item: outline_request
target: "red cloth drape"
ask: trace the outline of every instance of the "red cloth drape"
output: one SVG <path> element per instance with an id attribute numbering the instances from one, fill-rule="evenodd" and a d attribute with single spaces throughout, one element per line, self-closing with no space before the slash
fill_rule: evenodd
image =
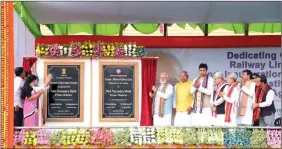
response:
<path id="1" fill-rule="evenodd" d="M 141 59 L 142 65 L 142 102 L 141 113 L 141 117 L 140 126 L 151 126 L 153 125 L 153 121 L 151 113 L 152 113 L 152 101 L 149 96 L 149 93 L 152 89 L 152 87 L 155 83 L 156 79 L 157 63 L 157 59 L 153 58 L 143 58 L 145 59 Z"/>
<path id="2" fill-rule="evenodd" d="M 33 65 L 37 60 L 37 58 L 33 57 L 28 57 L 30 58 L 24 57 L 23 59 L 23 63 L 22 66 L 23 64 L 23 69 L 29 74 L 31 74 L 31 68 Z"/>

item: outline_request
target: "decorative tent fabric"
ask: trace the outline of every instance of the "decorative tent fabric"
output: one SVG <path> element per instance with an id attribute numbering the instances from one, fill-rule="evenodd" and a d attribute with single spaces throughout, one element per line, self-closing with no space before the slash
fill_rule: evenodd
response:
<path id="1" fill-rule="evenodd" d="M 52 31 L 54 35 L 72 35 L 78 33 L 82 33 L 80 32 L 96 35 L 116 35 L 124 30 L 128 24 L 46 24 L 47 27 Z M 39 25 L 29 12 L 25 7 L 22 2 L 14 2 L 14 8 L 21 18 L 24 23 L 32 34 L 37 38 L 42 36 Z M 249 23 L 249 31 L 265 33 L 277 33 L 281 32 L 281 23 L 265 23 Z M 232 31 L 236 34 L 240 34 L 244 33 L 245 29 L 245 24 L 241 23 L 235 24 L 208 24 L 208 34 L 220 28 Z M 137 31 L 144 34 L 149 34 L 153 33 L 159 29 L 160 23 L 148 23 L 142 22 L 144 23 L 135 23 L 130 25 Z M 199 27 L 203 32 L 205 29 L 205 24 L 187 24 L 193 28 Z M 184 29 L 186 26 L 185 22 L 181 24 L 176 24 L 180 27 Z"/>

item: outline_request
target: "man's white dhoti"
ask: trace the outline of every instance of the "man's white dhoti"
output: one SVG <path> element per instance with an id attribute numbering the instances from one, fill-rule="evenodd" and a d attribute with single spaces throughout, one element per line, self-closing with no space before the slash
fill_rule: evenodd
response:
<path id="1" fill-rule="evenodd" d="M 214 117 L 211 118 L 211 125 L 216 126 L 224 126 L 225 125 L 224 120 L 225 122 L 225 114 L 217 114 L 216 118 Z"/>
<path id="2" fill-rule="evenodd" d="M 192 124 L 192 112 L 189 116 L 187 113 L 188 112 L 177 112 L 175 116 L 174 125 L 175 126 L 191 126 Z"/>
<path id="3" fill-rule="evenodd" d="M 202 113 L 199 113 L 200 109 L 198 107 L 197 113 L 193 113 L 192 111 L 192 125 L 195 126 L 211 126 L 212 124 L 212 113 L 211 108 L 202 108 Z"/>
<path id="4" fill-rule="evenodd" d="M 224 122 L 224 126 L 228 126 L 233 127 L 237 126 L 237 120 L 236 122 L 237 118 L 237 114 L 233 113 L 230 114 L 231 122 L 230 123 Z"/>
<path id="5" fill-rule="evenodd" d="M 162 116 L 161 118 L 160 116 L 155 114 L 153 120 L 154 126 L 171 126 L 171 122 L 172 116 L 171 114 L 164 114 L 163 118 Z"/>

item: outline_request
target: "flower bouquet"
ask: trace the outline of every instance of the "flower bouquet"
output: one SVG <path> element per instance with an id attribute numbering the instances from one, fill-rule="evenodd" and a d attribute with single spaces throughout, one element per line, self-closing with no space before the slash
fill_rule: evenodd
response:
<path id="1" fill-rule="evenodd" d="M 130 131 L 130 142 L 133 144 L 140 145 L 138 146 L 145 145 L 152 145 L 156 143 L 156 141 L 155 128 L 131 128 Z"/>
<path id="2" fill-rule="evenodd" d="M 93 48 L 93 43 L 89 42 L 85 42 L 81 45 L 82 55 L 83 56 L 93 56 L 94 51 Z"/>
<path id="3" fill-rule="evenodd" d="M 36 132 L 34 131 L 27 131 L 25 132 L 24 141 L 24 145 L 27 146 L 32 146 L 30 145 L 36 146 L 38 142 L 37 135 L 36 137 Z"/>
<path id="4" fill-rule="evenodd" d="M 118 130 L 116 131 L 114 135 L 114 143 L 116 146 L 124 148 L 125 147 L 131 146 L 130 139 L 130 130 L 128 128 L 124 128 L 126 129 Z"/>
<path id="5" fill-rule="evenodd" d="M 47 45 L 43 45 L 42 43 L 42 45 L 38 44 L 36 50 L 36 54 L 40 56 L 48 56 L 49 54 L 49 47 Z"/>
<path id="6" fill-rule="evenodd" d="M 60 52 L 61 55 L 65 56 L 69 56 L 70 54 L 70 45 L 62 45 L 64 46 L 59 46 Z"/>
<path id="7" fill-rule="evenodd" d="M 25 136 L 25 131 L 23 130 L 19 131 L 15 131 L 14 138 L 14 144 L 13 142 L 14 146 L 19 145 L 23 145 L 24 144 Z"/>
<path id="8" fill-rule="evenodd" d="M 143 46 L 137 46 L 135 53 L 137 57 L 142 57 L 147 55 L 148 53 Z"/>
<path id="9" fill-rule="evenodd" d="M 80 57 L 82 55 L 81 46 L 79 45 L 82 45 L 78 42 L 74 43 L 75 42 L 71 43 L 70 48 L 71 46 L 71 56 L 74 57 Z"/>
<path id="10" fill-rule="evenodd" d="M 102 46 L 104 47 L 103 48 L 105 52 L 104 51 L 104 56 L 107 57 L 113 57 L 114 55 L 115 45 L 113 44 L 106 44 Z"/>
<path id="11" fill-rule="evenodd" d="M 54 56 L 59 56 L 63 55 L 63 53 L 60 49 L 59 45 L 50 45 L 49 48 L 49 52 L 51 56 L 56 57 Z"/>
<path id="12" fill-rule="evenodd" d="M 275 148 L 281 148 L 281 129 L 279 130 L 273 130 L 269 129 L 268 131 L 267 129 L 267 145 L 272 147 Z"/>
<path id="13" fill-rule="evenodd" d="M 182 131 L 183 135 L 182 133 L 183 137 L 183 144 L 188 147 L 192 147 L 196 145 L 197 143 L 197 132 L 196 128 L 183 128 Z"/>
<path id="14" fill-rule="evenodd" d="M 230 147 L 240 147 L 249 148 L 251 147 L 250 143 L 251 131 L 246 129 L 229 129 L 229 130 L 225 132 L 224 137 L 224 145 L 229 148 Z"/>
<path id="15" fill-rule="evenodd" d="M 96 59 L 104 56 L 105 50 L 102 42 L 98 42 L 94 47 L 93 51 L 94 49 L 94 52 L 93 57 Z"/>
<path id="16" fill-rule="evenodd" d="M 41 129 L 36 132 L 36 133 L 38 141 L 38 145 L 49 145 L 50 141 L 49 143 L 49 138 L 50 132 L 43 129 Z"/>
<path id="17" fill-rule="evenodd" d="M 155 142 L 159 145 L 161 145 L 165 143 L 166 142 L 166 138 L 168 134 L 167 135 L 168 131 L 168 128 L 166 127 L 159 127 L 161 128 L 157 128 L 156 135 L 157 142 Z"/>
<path id="18" fill-rule="evenodd" d="M 251 147 L 256 148 L 266 148 L 267 146 L 267 144 L 266 131 L 257 129 L 253 129 L 252 135 L 250 139 Z"/>
<path id="19" fill-rule="evenodd" d="M 137 55 L 135 54 L 136 48 L 136 44 L 128 43 L 129 44 L 124 44 L 125 56 L 131 56 L 135 57 Z"/>
<path id="20" fill-rule="evenodd" d="M 49 139 L 49 144 L 52 146 L 60 146 L 62 143 L 61 144 L 62 140 L 63 132 L 67 131 L 65 130 L 60 130 L 58 131 L 54 131 L 50 134 Z"/>
<path id="21" fill-rule="evenodd" d="M 117 57 L 121 57 L 125 56 L 125 50 L 123 48 L 122 44 L 118 43 L 116 43 L 114 51 L 114 56 Z"/>
<path id="22" fill-rule="evenodd" d="M 109 129 L 111 128 L 100 128 L 97 130 L 92 130 L 90 131 L 91 137 L 90 141 L 89 143 L 93 145 L 97 145 L 102 146 L 112 145 L 113 143 L 113 132 Z"/>
<path id="23" fill-rule="evenodd" d="M 79 129 L 75 131 L 63 131 L 62 134 L 61 144 L 65 146 L 66 145 L 74 145 L 72 146 L 79 145 L 85 145 L 89 142 L 90 138 L 90 132 L 86 130 L 79 130 Z"/>

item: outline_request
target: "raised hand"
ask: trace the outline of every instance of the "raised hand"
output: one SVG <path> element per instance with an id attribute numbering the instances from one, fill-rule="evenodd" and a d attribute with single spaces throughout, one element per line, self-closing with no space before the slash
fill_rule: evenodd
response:
<path id="1" fill-rule="evenodd" d="M 152 99 L 153 95 L 151 92 L 150 93 L 149 91 L 149 95 Z"/>
<path id="2" fill-rule="evenodd" d="M 157 90 L 158 89 L 154 86 L 152 86 L 152 89 L 155 93 Z"/>

